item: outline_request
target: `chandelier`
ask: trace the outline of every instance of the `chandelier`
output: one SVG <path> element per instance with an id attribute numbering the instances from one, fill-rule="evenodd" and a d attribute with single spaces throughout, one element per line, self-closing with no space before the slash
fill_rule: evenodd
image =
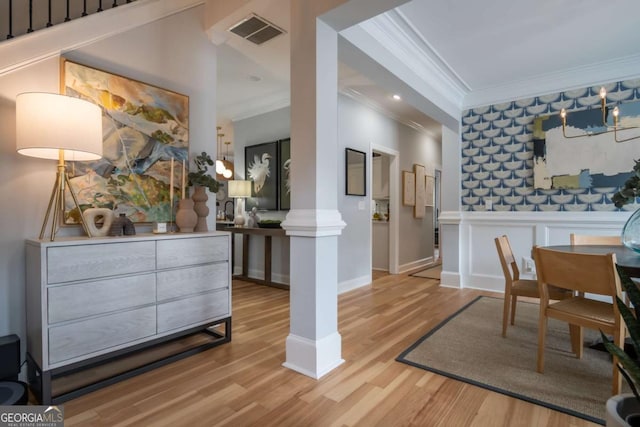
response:
<path id="1" fill-rule="evenodd" d="M 639 128 L 635 126 L 622 127 L 618 126 L 619 122 L 620 109 L 617 105 L 612 109 L 613 126 L 608 125 L 607 120 L 609 112 L 609 108 L 607 105 L 606 97 L 607 93 L 605 88 L 601 87 L 599 94 L 601 101 L 602 123 L 605 130 L 593 132 L 589 131 L 584 135 L 567 135 L 565 132 L 567 120 L 567 113 L 565 107 L 561 110 L 560 115 L 562 123 L 562 130 L 564 138 L 581 138 L 585 136 L 593 136 L 610 133 L 614 133 L 614 140 L 619 143 L 621 142 L 625 142 L 640 138 L 640 135 L 621 139 L 618 138 L 618 132 Z"/>

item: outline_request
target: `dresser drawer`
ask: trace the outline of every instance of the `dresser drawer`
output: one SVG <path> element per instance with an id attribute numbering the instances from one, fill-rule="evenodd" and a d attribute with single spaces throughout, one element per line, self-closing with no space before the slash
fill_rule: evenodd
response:
<path id="1" fill-rule="evenodd" d="M 157 242 L 158 260 L 157 268 L 161 269 L 201 264 L 219 261 L 224 261 L 228 260 L 229 254 L 229 236 L 214 236 L 216 237 L 163 240 Z"/>
<path id="2" fill-rule="evenodd" d="M 157 305 L 158 333 L 161 333 L 186 326 L 205 322 L 211 320 L 219 319 L 230 315 L 229 298 L 229 289 L 219 290 L 178 300 L 160 304 Z"/>
<path id="3" fill-rule="evenodd" d="M 51 247 L 47 249 L 47 283 L 51 284 L 127 274 L 151 271 L 155 270 L 156 262 L 155 242 L 151 241 L 141 242 L 117 243 L 105 244 Z"/>
<path id="4" fill-rule="evenodd" d="M 197 293 L 228 287 L 229 267 L 227 262 L 220 262 L 222 263 L 210 264 L 201 266 L 182 268 L 171 270 L 158 272 L 157 277 L 157 300 L 161 301 L 186 296 Z"/>
<path id="5" fill-rule="evenodd" d="M 154 274 L 139 275 L 51 287 L 47 288 L 48 302 L 48 323 L 51 324 L 135 307 L 155 303 L 156 279 Z"/>
<path id="6" fill-rule="evenodd" d="M 116 313 L 72 323 L 49 328 L 49 364 L 55 364 L 70 359 L 87 355 L 103 350 L 154 335 L 156 331 L 156 309 L 154 305 L 142 308 Z"/>

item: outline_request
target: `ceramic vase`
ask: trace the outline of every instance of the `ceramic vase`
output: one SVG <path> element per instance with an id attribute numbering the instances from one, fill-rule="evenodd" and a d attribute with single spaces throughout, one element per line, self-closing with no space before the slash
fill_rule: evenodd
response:
<path id="1" fill-rule="evenodd" d="M 194 210 L 197 215 L 197 222 L 194 231 L 199 232 L 204 232 L 208 231 L 207 221 L 207 217 L 210 211 L 207 205 L 208 197 L 206 191 L 206 187 L 200 186 L 194 186 L 194 193 L 192 199 L 194 202 Z"/>
<path id="2" fill-rule="evenodd" d="M 195 227 L 197 223 L 198 217 L 194 209 L 194 204 L 193 200 L 188 198 L 184 198 L 179 201 L 178 209 L 176 215 L 175 222 L 178 227 L 180 232 L 193 232 Z"/>
<path id="3" fill-rule="evenodd" d="M 115 216 L 112 210 L 105 208 L 88 208 L 83 211 L 83 217 L 86 225 L 91 237 L 102 237 L 107 236 Z"/>
<path id="4" fill-rule="evenodd" d="M 627 221 L 622 231 L 622 243 L 627 247 L 640 254 L 640 209 L 637 209 Z"/>

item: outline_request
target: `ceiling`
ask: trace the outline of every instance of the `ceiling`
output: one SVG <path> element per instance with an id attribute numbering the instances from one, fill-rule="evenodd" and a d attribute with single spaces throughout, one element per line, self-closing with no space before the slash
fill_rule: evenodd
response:
<path id="1" fill-rule="evenodd" d="M 421 60 L 433 64 L 459 91 L 463 100 L 457 107 L 461 109 L 522 97 L 634 77 L 640 75 L 640 33 L 639 29 L 640 3 L 636 0 L 537 0 L 533 2 L 498 0 L 479 2 L 475 0 L 413 0 L 384 15 L 394 23 L 398 37 L 402 36 Z M 234 12 L 218 22 L 209 33 L 218 47 L 218 113 L 220 122 L 226 123 L 286 106 L 289 102 L 289 34 L 285 34 L 257 46 L 225 30 L 252 12 L 267 19 L 286 31 L 290 28 L 289 0 L 249 0 Z M 393 101 L 391 97 L 399 88 L 381 86 L 354 69 L 342 64 L 339 70 L 339 88 L 342 93 L 356 98 L 406 124 L 439 135 L 439 124 L 405 101 Z M 371 19 L 375 24 L 381 16 Z"/>

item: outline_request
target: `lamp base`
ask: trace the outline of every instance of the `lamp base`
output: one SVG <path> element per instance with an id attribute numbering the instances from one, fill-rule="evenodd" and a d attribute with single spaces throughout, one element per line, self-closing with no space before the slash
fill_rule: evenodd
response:
<path id="1" fill-rule="evenodd" d="M 244 215 L 240 214 L 237 214 L 234 219 L 234 225 L 237 227 L 243 227 L 245 223 L 245 220 Z"/>
<path id="2" fill-rule="evenodd" d="M 64 163 L 64 159 L 63 150 L 60 150 L 59 161 L 57 171 L 56 180 L 54 184 L 50 199 L 41 230 L 40 237 L 41 241 L 44 237 L 49 217 L 53 210 L 50 232 L 50 240 L 54 241 L 60 223 L 64 221 L 64 201 L 65 187 L 68 188 L 73 200 L 75 208 L 78 210 L 80 222 L 84 230 L 88 237 L 93 237 L 86 224 L 83 214 L 66 172 L 66 167 Z"/>

